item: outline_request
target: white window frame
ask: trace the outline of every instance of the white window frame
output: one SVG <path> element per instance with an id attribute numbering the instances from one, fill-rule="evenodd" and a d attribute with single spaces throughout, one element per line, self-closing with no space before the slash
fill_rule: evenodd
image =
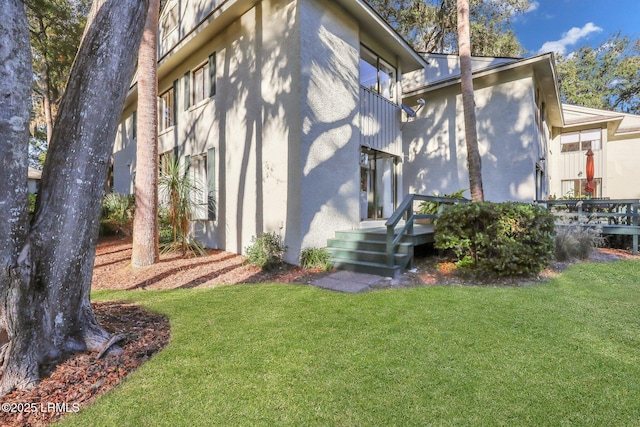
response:
<path id="1" fill-rule="evenodd" d="M 593 151 L 602 150 L 602 129 L 598 128 L 596 129 L 589 129 L 563 134 L 560 136 L 561 148 L 561 153 L 565 154 L 579 152 L 586 152 L 589 148 Z M 599 138 L 593 138 L 597 132 Z"/>
<path id="2" fill-rule="evenodd" d="M 174 4 L 161 19 L 161 24 L 160 26 L 163 40 L 167 38 L 171 33 L 177 29 L 178 25 L 178 11 L 177 4 Z"/>
<path id="3" fill-rule="evenodd" d="M 209 68 L 209 63 L 207 61 L 194 68 L 191 74 L 191 89 L 192 105 L 195 106 L 209 98 L 210 89 Z"/>
<path id="4" fill-rule="evenodd" d="M 158 98 L 158 131 L 162 132 L 175 126 L 175 104 L 176 100 L 175 91 L 175 87 L 171 86 L 170 88 L 160 94 Z"/>

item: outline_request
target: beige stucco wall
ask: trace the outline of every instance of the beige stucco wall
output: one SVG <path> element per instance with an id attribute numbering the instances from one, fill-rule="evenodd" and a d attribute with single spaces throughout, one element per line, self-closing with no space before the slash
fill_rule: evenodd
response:
<path id="1" fill-rule="evenodd" d="M 289 248 L 286 258 L 288 262 L 297 263 L 300 250 L 309 247 L 324 247 L 336 230 L 357 228 L 359 224 L 359 136 L 358 130 L 360 29 L 357 22 L 331 0 L 265 0 L 258 3 L 238 19 L 208 41 L 172 70 L 164 70 L 159 85 L 159 94 L 172 86 L 174 80 L 179 79 L 177 125 L 159 135 L 159 153 L 169 152 L 178 144 L 180 156 L 206 153 L 208 148 L 216 148 L 217 194 L 218 217 L 216 221 L 201 221 L 196 226 L 196 235 L 206 246 L 242 253 L 253 237 L 265 231 L 280 232 Z M 135 142 L 132 138 L 132 114 L 135 109 L 135 102 L 125 109 L 114 155 L 115 192 L 132 192 L 131 171 L 135 171 Z M 184 111 L 183 75 L 205 61 L 214 50 L 217 56 L 217 95 Z"/>
<path id="2" fill-rule="evenodd" d="M 615 199 L 640 199 L 640 137 L 633 137 L 635 138 L 612 140 L 606 144 L 607 154 L 606 174 L 607 180 L 606 196 Z"/>
<path id="3" fill-rule="evenodd" d="M 300 155 L 300 197 L 290 197 L 291 209 L 297 209 L 295 200 L 299 200 L 301 248 L 326 246 L 327 239 L 333 237 L 335 230 L 357 228 L 359 223 L 359 133 L 357 128 L 359 105 L 359 25 L 330 0 L 301 0 L 299 4 L 300 17 L 302 68 L 300 113 L 302 121 Z"/>
<path id="4" fill-rule="evenodd" d="M 534 103 L 534 82 L 531 76 L 512 76 L 504 81 L 475 82 L 475 93 L 477 128 L 480 153 L 482 158 L 482 174 L 485 199 L 491 201 L 532 201 L 536 196 L 535 171 L 536 163 L 543 154 L 538 129 L 535 122 Z M 441 194 L 469 188 L 463 109 L 459 85 L 453 85 L 442 89 L 426 93 L 406 100 L 407 104 L 416 106 L 418 97 L 425 98 L 426 104 L 416 119 L 406 124 L 403 130 L 403 138 L 406 156 L 404 168 L 405 172 L 405 187 L 407 192 L 430 195 L 435 192 Z M 468 190 L 464 196 L 470 197 Z"/>
<path id="5" fill-rule="evenodd" d="M 554 127 L 554 137 L 551 148 L 550 163 L 552 174 L 552 193 L 559 197 L 563 196 L 561 182 L 566 179 L 586 179 L 586 157 L 584 152 L 561 153 L 561 134 L 600 129 L 602 138 L 602 149 L 594 150 L 595 178 L 602 178 L 602 192 L 601 196 L 613 199 L 640 199 L 640 167 L 640 116 L 636 115 L 571 105 L 563 104 L 565 123 L 564 127 Z"/>
<path id="6" fill-rule="evenodd" d="M 602 197 L 614 199 L 640 199 L 640 156 L 640 133 L 634 133 L 627 135 L 614 133 L 618 128 L 624 126 L 635 117 L 626 117 L 620 126 L 613 122 L 573 127 L 568 130 L 556 129 L 556 134 L 551 147 L 550 164 L 552 168 L 552 177 L 551 194 L 560 197 L 565 196 L 562 192 L 561 181 L 569 179 L 586 179 L 586 157 L 584 151 L 572 153 L 561 153 L 561 134 L 581 130 L 592 130 L 602 127 L 602 149 L 594 151 L 595 178 L 602 178 Z M 575 114 L 570 117 L 580 118 L 581 116 Z"/>

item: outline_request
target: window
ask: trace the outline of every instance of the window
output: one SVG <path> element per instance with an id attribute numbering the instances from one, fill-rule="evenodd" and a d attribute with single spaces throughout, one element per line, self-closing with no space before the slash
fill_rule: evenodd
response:
<path id="1" fill-rule="evenodd" d="M 208 64 L 204 64 L 193 71 L 193 101 L 195 105 L 208 97 Z"/>
<path id="2" fill-rule="evenodd" d="M 159 127 L 159 131 L 163 131 L 175 125 L 175 91 L 174 86 L 168 90 L 160 95 L 159 100 L 159 112 L 158 117 Z"/>
<path id="3" fill-rule="evenodd" d="M 178 20 L 178 10 L 176 5 L 174 5 L 162 19 L 161 22 L 161 30 L 163 39 L 167 37 L 173 30 L 177 28 Z"/>
<path id="4" fill-rule="evenodd" d="M 395 103 L 396 81 L 397 72 L 394 67 L 367 48 L 363 46 L 361 48 L 360 71 L 360 85 L 380 95 Z"/>
<path id="5" fill-rule="evenodd" d="M 596 129 L 594 130 L 590 130 L 582 131 L 561 135 L 561 151 L 562 153 L 592 150 L 599 150 L 602 148 L 601 139 L 601 129 Z"/>
<path id="6" fill-rule="evenodd" d="M 593 193 L 589 193 L 585 192 L 585 188 L 587 183 L 587 179 L 583 179 L 561 180 L 561 189 L 563 197 L 577 198 L 588 197 L 586 196 L 595 197 L 602 197 L 602 178 L 594 178 L 595 187 L 596 187 Z"/>
<path id="7" fill-rule="evenodd" d="M 210 148 L 207 152 L 195 156 L 187 157 L 186 162 L 189 165 L 196 189 L 193 194 L 193 201 L 195 206 L 194 213 L 194 219 L 199 220 L 207 220 L 212 221 L 216 219 L 216 201 L 217 197 L 216 192 L 215 153 L 215 148 Z"/>
<path id="8" fill-rule="evenodd" d="M 214 96 L 216 92 L 216 54 L 215 52 L 209 56 L 208 61 L 191 71 L 187 72 L 184 77 L 184 109 L 187 110 L 190 106 L 195 105 L 206 99 Z"/>

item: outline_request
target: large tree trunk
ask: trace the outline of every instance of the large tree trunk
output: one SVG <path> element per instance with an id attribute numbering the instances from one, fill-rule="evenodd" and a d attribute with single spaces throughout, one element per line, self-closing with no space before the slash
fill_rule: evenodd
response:
<path id="1" fill-rule="evenodd" d="M 0 221 L 0 326 L 5 330 L 8 341 L 5 346 L 0 394 L 5 394 L 15 388 L 26 388 L 38 382 L 38 364 L 55 359 L 66 353 L 81 350 L 99 350 L 110 337 L 99 325 L 90 306 L 89 294 L 105 181 L 118 123 L 135 64 L 136 55 L 148 6 L 146 0 L 95 0 L 79 52 L 70 75 L 68 86 L 61 104 L 44 168 L 38 203 L 31 226 L 27 228 L 26 218 L 27 134 L 18 131 L 22 124 L 27 128 L 28 110 L 25 118 L 22 110 L 9 114 L 15 135 L 5 140 L 5 125 L 0 125 L 0 150 L 16 157 L 3 162 L 0 168 L 0 204 L 6 204 L 10 209 L 0 209 L 0 215 L 13 215 L 7 220 Z M 1 110 L 4 124 L 5 95 L 10 87 L 28 87 L 15 95 L 15 102 L 29 100 L 30 62 L 27 27 L 22 0 L 7 0 L 0 11 L 2 50 L 1 66 L 8 70 L 26 56 L 25 64 L 18 70 L 10 70 L 9 79 L 2 72 L 3 104 Z M 16 50 L 5 54 L 5 45 Z"/>
<path id="2" fill-rule="evenodd" d="M 473 201 L 483 201 L 484 197 L 482 181 L 481 166 L 481 158 L 479 152 L 477 136 L 472 68 L 470 39 L 469 0 L 457 0 L 458 24 L 458 38 L 461 78 L 461 86 L 463 103 L 468 167 L 471 197 Z"/>
<path id="3" fill-rule="evenodd" d="M 158 235 L 158 147 L 157 138 L 158 120 L 157 101 L 158 97 L 157 76 L 157 40 L 158 30 L 159 0 L 150 0 L 149 9 L 139 53 L 138 76 L 137 148 L 135 194 L 135 214 L 133 226 L 133 242 L 131 263 L 133 267 L 147 266 L 155 263 L 159 260 Z"/>
<path id="4" fill-rule="evenodd" d="M 32 70 L 28 28 L 23 3 L 19 0 L 6 0 L 0 8 L 0 107 L 0 151 L 3 157 L 0 168 L 0 362 L 7 355 L 21 351 L 25 346 L 26 342 L 32 338 L 28 326 L 32 320 L 29 298 L 21 291 L 29 285 L 29 253 L 23 249 L 27 234 L 27 184 L 28 158 L 27 153 L 28 129 L 30 110 L 30 78 Z M 20 379 L 15 366 L 3 365 L 3 376 L 15 376 L 14 386 L 28 387 L 37 379 L 38 369 L 29 358 L 33 356 L 28 354 L 24 358 L 25 372 Z M 20 332 L 26 332 L 19 338 Z M 26 326 L 27 331 L 21 330 Z"/>

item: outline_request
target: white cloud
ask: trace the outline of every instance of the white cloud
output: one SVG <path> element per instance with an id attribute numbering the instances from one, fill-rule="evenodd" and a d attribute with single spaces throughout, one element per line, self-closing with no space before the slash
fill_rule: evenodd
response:
<path id="1" fill-rule="evenodd" d="M 565 54 L 568 46 L 575 45 L 579 40 L 584 38 L 593 33 L 602 31 L 602 29 L 590 21 L 581 28 L 574 27 L 565 33 L 562 34 L 562 38 L 559 40 L 545 42 L 539 50 L 538 53 L 554 52 L 556 53 Z"/>

